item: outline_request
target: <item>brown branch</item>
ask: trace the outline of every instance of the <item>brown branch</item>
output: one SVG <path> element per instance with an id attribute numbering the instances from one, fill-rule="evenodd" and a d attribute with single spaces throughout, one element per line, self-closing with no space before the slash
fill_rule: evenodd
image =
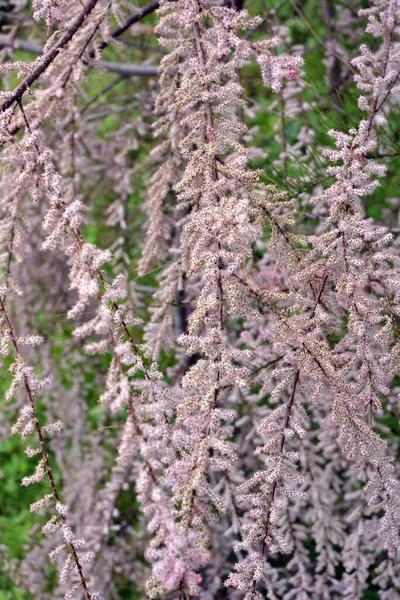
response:
<path id="1" fill-rule="evenodd" d="M 119 74 L 123 77 L 134 76 L 153 76 L 157 74 L 158 69 L 157 65 L 145 65 L 126 63 L 122 63 L 104 60 L 106 61 L 100 61 L 96 64 L 107 71 Z M 0 34 L 0 47 L 8 47 L 38 55 L 42 54 L 42 46 L 39 44 L 25 40 L 19 39 L 15 39 L 13 40 L 7 35 Z"/>
<path id="2" fill-rule="evenodd" d="M 314 318 L 316 309 L 321 299 L 322 294 L 324 290 L 328 277 L 328 276 L 329 275 L 325 274 L 322 279 L 322 281 L 319 289 L 317 295 L 315 303 L 311 313 L 311 318 Z"/>
<path id="3" fill-rule="evenodd" d="M 56 58 L 61 50 L 67 45 L 83 24 L 96 5 L 99 0 L 89 0 L 85 7 L 72 23 L 66 30 L 59 40 L 43 57 L 34 69 L 15 89 L 10 96 L 5 99 L 0 105 L 0 113 L 11 107 L 13 103 L 21 99 L 23 95 L 51 64 Z"/>
<path id="4" fill-rule="evenodd" d="M 159 4 L 158 0 L 151 2 L 127 19 L 127 21 L 122 25 L 114 29 L 111 33 L 111 38 L 117 38 L 128 30 L 132 25 L 141 20 L 146 16 L 150 14 L 159 8 Z M 107 46 L 107 44 L 104 40 L 100 46 L 100 50 Z"/>

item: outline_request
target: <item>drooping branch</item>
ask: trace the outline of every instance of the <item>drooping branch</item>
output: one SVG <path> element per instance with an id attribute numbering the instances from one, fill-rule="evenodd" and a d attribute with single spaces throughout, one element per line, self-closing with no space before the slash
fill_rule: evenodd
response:
<path id="1" fill-rule="evenodd" d="M 4 300 L 0 296 L 0 319 L 3 320 L 17 360 L 16 369 L 20 371 L 20 379 L 22 380 L 29 402 L 29 410 L 25 411 L 25 415 L 31 418 L 38 437 L 43 466 L 40 463 L 34 475 L 26 478 L 24 485 L 29 485 L 30 482 L 38 481 L 42 476 L 41 472 L 43 468 L 47 476 L 51 491 L 59 516 L 65 528 L 64 534 L 66 545 L 70 548 L 72 559 L 79 577 L 79 587 L 82 586 L 86 600 L 93 600 L 95 596 L 90 593 L 86 581 L 83 570 L 83 561 L 78 557 L 77 548 L 82 544 L 75 540 L 68 523 L 66 507 L 62 506 L 61 499 L 50 462 L 49 455 L 44 438 L 43 432 L 44 430 L 40 424 L 35 399 L 37 391 L 34 387 L 32 374 L 22 357 L 13 324 L 11 322 Z M 14 431 L 20 431 L 20 425 L 18 424 Z M 40 390 L 40 385 L 36 381 L 36 387 Z"/>
<path id="2" fill-rule="evenodd" d="M 59 55 L 61 49 L 65 48 L 84 23 L 86 19 L 96 6 L 98 0 L 89 0 L 84 8 L 74 20 L 67 28 L 63 35 L 59 39 L 42 58 L 30 74 L 26 76 L 23 80 L 6 99 L 1 102 L 0 107 L 0 112 L 3 112 L 12 106 L 16 102 L 21 99 L 24 94 L 39 78 Z"/>

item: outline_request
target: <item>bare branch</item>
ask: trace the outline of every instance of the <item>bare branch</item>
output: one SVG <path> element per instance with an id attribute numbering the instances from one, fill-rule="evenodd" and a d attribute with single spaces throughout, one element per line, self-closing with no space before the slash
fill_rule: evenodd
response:
<path id="1" fill-rule="evenodd" d="M 116 73 L 125 76 L 153 76 L 157 74 L 158 67 L 155 65 L 145 65 L 127 64 L 108 61 L 99 61 L 98 65 L 108 71 Z M 39 55 L 42 53 L 42 47 L 37 43 L 20 39 L 11 40 L 8 36 L 0 34 L 0 47 L 10 47 Z"/>

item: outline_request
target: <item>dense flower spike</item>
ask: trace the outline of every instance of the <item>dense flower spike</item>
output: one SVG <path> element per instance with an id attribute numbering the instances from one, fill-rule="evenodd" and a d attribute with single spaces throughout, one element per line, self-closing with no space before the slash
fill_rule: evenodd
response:
<path id="1" fill-rule="evenodd" d="M 226 510 L 213 480 L 229 472 L 237 454 L 227 440 L 231 435 L 234 413 L 226 404 L 225 386 L 246 389 L 248 351 L 230 348 L 225 329 L 226 318 L 244 315 L 235 277 L 242 274 L 251 253 L 251 246 L 261 234 L 260 221 L 252 205 L 263 202 L 262 195 L 271 191 L 259 182 L 259 174 L 247 168 L 249 153 L 239 140 L 247 129 L 238 117 L 238 108 L 243 107 L 242 92 L 237 73 L 247 58 L 254 57 L 261 66 L 264 83 L 279 91 L 289 70 L 295 76 L 302 59 L 272 53 L 270 49 L 277 45 L 277 39 L 256 43 L 248 43 L 239 33 L 256 27 L 261 22 L 259 18 L 251 19 L 247 13 L 216 5 L 183 0 L 174 4 L 162 3 L 160 9 L 160 43 L 174 48 L 172 54 L 162 60 L 163 78 L 173 70 L 177 82 L 172 97 L 161 96 L 163 112 L 176 118 L 180 131 L 178 140 L 181 159 L 187 162 L 180 179 L 174 187 L 179 205 L 184 211 L 180 225 L 177 270 L 168 269 L 165 281 L 173 295 L 179 290 L 179 284 L 171 287 L 169 273 L 180 279 L 185 275 L 187 291 L 193 286 L 191 293 L 195 306 L 189 317 L 186 331 L 179 339 L 189 356 L 201 356 L 182 378 L 182 395 L 176 406 L 176 421 L 171 433 L 176 455 L 167 470 L 180 528 L 190 536 L 197 536 L 197 546 L 201 554 L 199 565 L 208 563 L 206 522 L 214 523 L 216 513 Z M 183 572 L 178 585 L 189 593 L 188 582 Z M 175 141 L 177 132 L 174 125 L 170 130 Z M 170 555 L 170 549 L 166 544 L 162 550 Z M 159 318 L 160 311 L 154 311 L 155 318 Z"/>
<path id="2" fill-rule="evenodd" d="M 0 145 L 0 357 L 6 383 L 0 421 L 1 438 L 14 434 L 0 476 L 12 481 L 16 467 L 21 470 L 21 487 L 3 486 L 1 506 L 16 502 L 21 536 L 10 535 L 7 519 L 2 519 L 0 586 L 14 597 L 53 599 L 144 598 L 184 600 L 295 599 L 394 600 L 400 593 L 398 565 L 400 512 L 398 412 L 399 384 L 399 266 L 397 174 L 400 0 L 338 3 L 325 0 L 253 5 L 242 0 L 155 0 L 136 8 L 130 0 L 15 1 L 0 9 Z M 43 495 L 25 501 L 33 482 Z M 14 547 L 24 537 L 23 555 Z"/>

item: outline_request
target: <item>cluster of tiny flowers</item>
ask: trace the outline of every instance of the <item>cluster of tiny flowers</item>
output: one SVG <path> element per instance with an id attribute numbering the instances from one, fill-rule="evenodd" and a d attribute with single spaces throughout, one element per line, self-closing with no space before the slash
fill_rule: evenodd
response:
<path id="1" fill-rule="evenodd" d="M 16 358 L 15 362 L 11 364 L 10 371 L 14 374 L 6 394 L 8 402 L 15 396 L 18 388 L 22 387 L 29 403 L 22 407 L 17 420 L 11 428 L 11 433 L 20 435 L 22 439 L 35 436 L 39 447 L 35 448 L 28 446 L 25 451 L 26 455 L 30 458 L 40 456 L 33 473 L 24 477 L 20 484 L 25 487 L 40 482 L 47 478 L 52 492 L 30 506 L 30 510 L 36 513 L 54 503 L 58 516 L 53 516 L 43 528 L 43 533 L 55 533 L 59 528 L 63 529 L 66 544 L 61 547 L 57 547 L 55 557 L 63 550 L 69 550 L 63 567 L 60 573 L 60 581 L 65 584 L 68 580 L 70 571 L 74 571 L 78 577 L 78 581 L 74 583 L 68 592 L 70 598 L 84 583 L 82 568 L 83 564 L 93 559 L 92 555 L 77 555 L 76 550 L 85 543 L 75 539 L 67 521 L 68 507 L 63 505 L 60 501 L 48 455 L 45 436 L 59 434 L 64 426 L 60 420 L 42 425 L 39 421 L 36 406 L 36 397 L 51 384 L 47 379 L 39 380 L 36 376 L 32 367 L 26 364 L 20 353 L 19 344 L 27 346 L 41 344 L 44 339 L 40 336 L 15 336 L 13 326 L 7 314 L 6 305 L 2 299 L 2 310 L 4 317 L 2 324 L 3 332 L 11 339 Z M 86 596 L 88 600 L 92 598 L 85 584 Z"/>
<path id="2" fill-rule="evenodd" d="M 149 157 L 156 165 L 147 190 L 145 239 L 138 267 L 139 278 L 157 270 L 158 289 L 110 273 L 133 270 L 127 250 L 131 203 L 136 166 L 131 154 L 151 130 L 142 113 L 102 140 L 87 114 L 115 86 L 124 87 L 125 72 L 81 105 L 91 80 L 85 74 L 102 60 L 101 50 L 113 42 L 107 15 L 110 8 L 125 33 L 142 16 L 139 10 L 123 25 L 130 2 L 32 0 L 33 18 L 51 28 L 60 23 L 35 61 L 0 64 L 5 81 L 15 68 L 25 80 L 13 91 L 2 91 L 0 118 L 0 144 L 3 150 L 0 208 L 0 357 L 10 374 L 4 400 L 15 403 L 17 414 L 10 432 L 23 438 L 26 458 L 35 465 L 21 481 L 23 487 L 39 483 L 48 493 L 30 505 L 30 511 L 45 517 L 40 544 L 34 541 L 19 576 L 33 595 L 99 600 L 95 587 L 114 599 L 124 578 L 149 598 L 256 600 L 362 599 L 371 584 L 382 600 L 393 600 L 400 583 L 396 562 L 400 548 L 400 488 L 395 457 L 400 446 L 381 417 L 387 409 L 398 413 L 399 334 L 400 266 L 394 235 L 365 216 L 363 200 L 378 191 L 387 169 L 378 161 L 391 115 L 398 112 L 400 48 L 400 0 L 373 0 L 357 16 L 341 5 L 336 28 L 351 14 L 343 34 L 331 32 L 323 41 L 328 92 L 339 111 L 341 86 L 353 71 L 363 118 L 347 132 L 329 128 L 330 147 L 318 148 L 302 73 L 303 59 L 277 15 L 285 2 L 257 17 L 232 0 L 159 0 L 157 33 L 161 48 L 148 47 L 161 56 L 158 83 L 134 92 L 134 109 L 146 106 L 159 142 Z M 266 160 L 264 150 L 251 147 L 256 127 L 248 128 L 245 119 L 255 117 L 258 103 L 246 102 L 245 82 L 249 65 L 262 74 L 273 146 L 279 148 L 266 173 L 250 167 L 253 158 Z M 88 192 L 100 171 L 106 185 L 98 203 L 104 207 L 110 187 L 115 198 L 107 209 L 106 226 L 120 226 L 121 236 L 108 250 L 85 233 L 92 194 Z M 29 332 L 34 314 L 44 314 L 53 297 L 62 308 L 40 324 L 39 332 L 54 332 L 54 346 L 40 335 L 19 335 L 14 325 Z M 147 320 L 135 317 L 140 291 L 149 292 Z M 344 39 L 363 35 L 358 58 L 351 59 Z M 61 365 L 51 365 L 50 357 L 63 337 Z M 310 27 L 300 2 L 289 13 Z M 35 260 L 52 281 L 45 286 L 34 270 Z M 321 10 L 329 22 L 331 2 L 321 0 Z M 54 567 L 59 572 L 58 583 L 47 593 Z M 121 73 L 121 65 L 105 61 L 101 65 Z M 348 69 L 335 74 L 336 60 Z M 282 181 L 282 190 L 263 181 Z M 308 217 L 319 223 L 310 233 Z M 99 406 L 86 402 L 97 393 Z M 134 494 L 135 511 L 125 500 Z M 35 287 L 46 292 L 38 302 Z M 299 215 L 304 202 L 311 212 Z M 37 377 L 39 360 L 45 376 Z M 324 186 L 309 185 L 321 178 Z M 303 126 L 296 134 L 297 117 Z"/>
<path id="3" fill-rule="evenodd" d="M 162 89 L 158 106 L 160 117 L 157 133 L 169 135 L 167 148 L 173 148 L 170 167 L 177 163 L 178 170 L 166 172 L 162 181 L 156 179 L 151 232 L 161 220 L 163 199 L 173 184 L 180 212 L 171 213 L 179 218 L 180 234 L 179 247 L 170 249 L 178 258 L 164 270 L 164 280 L 156 298 L 161 300 L 161 308 L 152 311 L 153 320 L 147 331 L 147 341 L 154 355 L 158 354 L 161 338 L 166 346 L 175 337 L 173 312 L 165 307 L 178 294 L 195 308 L 183 324 L 178 342 L 184 346 L 187 356 L 201 356 L 183 375 L 174 411 L 175 420 L 167 439 L 175 450 L 169 460 L 164 483 L 170 488 L 176 511 L 175 539 L 192 540 L 197 552 L 191 556 L 192 567 L 198 568 L 209 563 L 207 523 L 216 524 L 216 513 L 223 513 L 228 509 L 218 489 L 224 485 L 237 457 L 230 439 L 235 412 L 230 408 L 225 388 L 246 389 L 251 355 L 247 350 L 231 347 L 225 329 L 226 318 L 256 315 L 251 292 L 241 285 L 244 266 L 251 256 L 251 246 L 261 235 L 265 212 L 261 205 L 270 206 L 273 212 L 282 200 L 281 211 L 285 211 L 284 200 L 271 188 L 260 183 L 259 174 L 248 169 L 249 152 L 240 140 L 247 130 L 238 117 L 238 109 L 244 105 L 237 70 L 253 57 L 260 64 L 265 84 L 278 91 L 285 77 L 296 77 L 303 59 L 271 52 L 280 43 L 277 39 L 251 44 L 239 33 L 259 26 L 260 18 L 251 19 L 246 11 L 237 12 L 219 4 L 182 0 L 172 5 L 167 2 L 161 3 L 158 30 L 161 44 L 174 49 L 161 62 Z M 197 588 L 200 578 L 195 579 L 184 569 L 176 540 L 174 553 L 162 533 L 164 526 L 159 522 L 159 531 L 152 543 L 155 547 L 152 582 L 169 589 L 172 572 L 175 587 L 190 593 Z M 148 267 L 146 253 L 141 265 Z"/>
<path id="4" fill-rule="evenodd" d="M 33 0 L 32 6 L 35 12 L 33 14 L 34 19 L 39 20 L 44 20 L 49 27 L 59 21 L 63 18 L 63 11 L 67 4 L 66 0 Z"/>
<path id="5" fill-rule="evenodd" d="M 389 384 L 398 370 L 398 343 L 392 331 L 397 330 L 394 306 L 398 299 L 399 272 L 397 256 L 386 248 L 392 237 L 384 227 L 375 227 L 365 218 L 361 199 L 374 191 L 387 170 L 367 156 L 378 147 L 374 137 L 374 128 L 386 124 L 381 109 L 395 89 L 399 45 L 397 39 L 400 17 L 400 4 L 382 1 L 361 14 L 369 17 L 368 32 L 383 39 L 383 47 L 375 54 L 363 45 L 360 57 L 352 62 L 359 70 L 356 80 L 361 90 L 368 93 L 359 100 L 359 107 L 367 111 L 367 118 L 347 133 L 329 131 L 336 148 L 324 151 L 325 156 L 335 164 L 327 168 L 327 176 L 335 176 L 335 182 L 313 201 L 326 207 L 326 225 L 320 234 L 307 237 L 286 232 L 278 226 L 276 233 L 285 254 L 281 254 L 281 267 L 287 271 L 285 282 L 286 291 L 256 291 L 261 301 L 290 306 L 289 311 L 272 309 L 279 338 L 278 352 L 285 355 L 286 368 L 275 371 L 281 381 L 269 397 L 271 401 L 292 385 L 287 401 L 261 421 L 257 431 L 266 441 L 256 451 L 266 465 L 266 472 L 258 471 L 239 488 L 240 498 L 255 508 L 248 511 L 249 522 L 244 521 L 243 529 L 247 535 L 238 548 L 249 548 L 249 556 L 228 579 L 227 583 L 245 591 L 248 599 L 258 597 L 257 582 L 269 585 L 264 556 L 305 548 L 299 534 L 292 545 L 284 521 L 294 498 L 306 500 L 301 489 L 309 477 L 315 486 L 315 474 L 302 464 L 306 479 L 295 472 L 303 453 L 286 452 L 295 434 L 302 438 L 307 435 L 307 417 L 301 409 L 299 418 L 296 413 L 301 395 L 307 403 L 314 398 L 330 402 L 329 412 L 338 436 L 339 447 L 358 469 L 357 481 L 351 480 L 346 498 L 354 500 L 360 479 L 364 485 L 359 502 L 364 506 L 358 523 L 347 532 L 338 530 L 337 538 L 344 546 L 343 557 L 333 555 L 320 565 L 330 573 L 329 581 L 316 581 L 317 590 L 330 590 L 339 585 L 347 597 L 359 597 L 366 586 L 372 559 L 367 557 L 372 539 L 376 554 L 385 549 L 394 560 L 400 548 L 399 529 L 399 486 L 392 461 L 387 455 L 386 442 L 375 431 L 374 414 L 382 408 L 382 399 L 390 394 Z M 342 559 L 347 575 L 338 583 L 333 568 Z M 338 343 L 333 346 L 329 339 L 332 332 L 343 330 L 343 319 L 346 314 L 346 325 Z M 303 578 L 303 593 L 310 590 L 308 582 Z M 277 578 L 276 588 L 290 584 Z M 357 565 L 350 550 L 357 547 Z M 277 330 L 269 328 L 270 335 L 276 338 Z M 290 480 L 297 483 L 298 490 L 294 491 Z M 366 522 L 374 525 L 367 533 Z M 349 514 L 355 508 L 349 504 Z"/>

